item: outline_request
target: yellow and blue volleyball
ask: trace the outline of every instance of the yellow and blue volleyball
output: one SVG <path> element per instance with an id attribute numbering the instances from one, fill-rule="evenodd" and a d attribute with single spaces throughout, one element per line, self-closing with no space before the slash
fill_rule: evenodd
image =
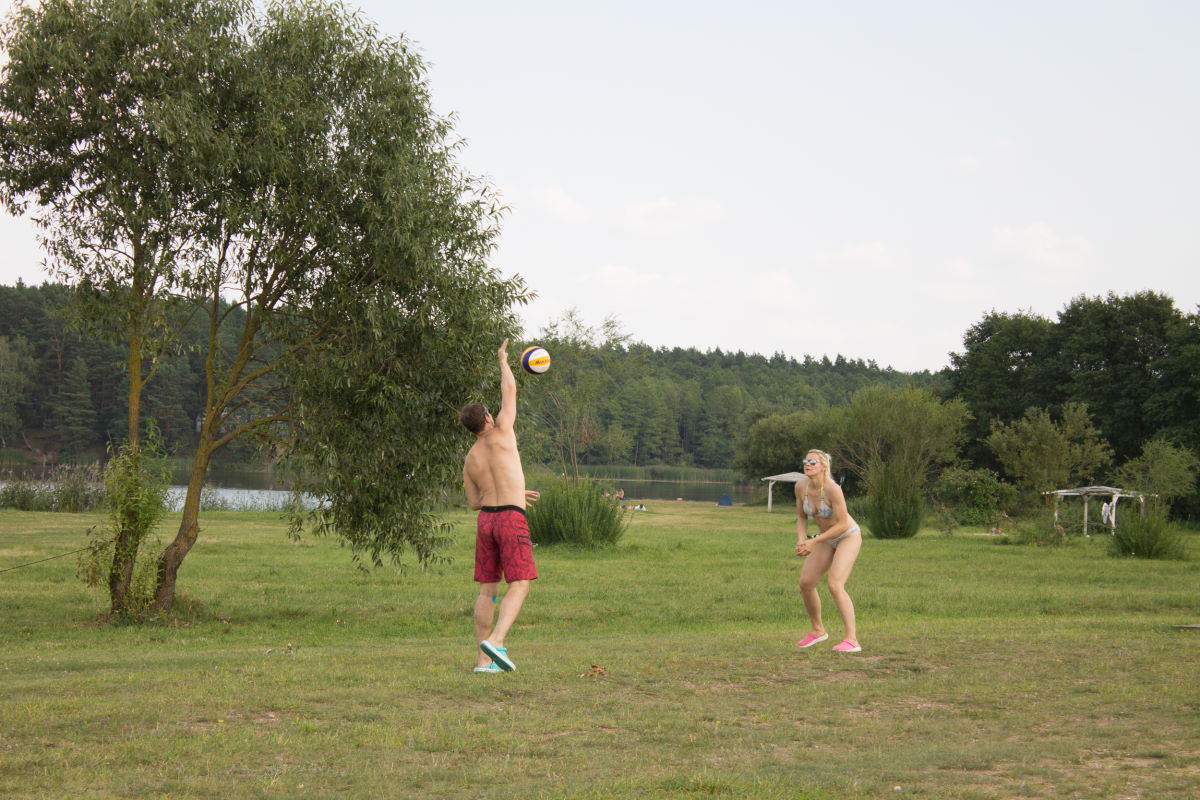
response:
<path id="1" fill-rule="evenodd" d="M 551 358 L 548 352 L 541 346 L 534 345 L 527 348 L 523 351 L 521 358 L 521 364 L 524 370 L 531 374 L 538 375 L 545 373 L 549 369 L 551 362 Z"/>

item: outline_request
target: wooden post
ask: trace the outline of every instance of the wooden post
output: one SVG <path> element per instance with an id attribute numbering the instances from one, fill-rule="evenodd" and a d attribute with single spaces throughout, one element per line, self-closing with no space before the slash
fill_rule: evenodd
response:
<path id="1" fill-rule="evenodd" d="M 1084 494 L 1083 526 L 1083 533 L 1085 537 L 1089 537 L 1088 528 L 1089 495 Z"/>

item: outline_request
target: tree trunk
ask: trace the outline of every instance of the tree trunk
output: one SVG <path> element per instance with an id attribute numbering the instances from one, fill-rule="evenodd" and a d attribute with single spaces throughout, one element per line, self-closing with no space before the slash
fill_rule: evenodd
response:
<path id="1" fill-rule="evenodd" d="M 154 606 L 158 613 L 167 613 L 173 608 L 178 571 L 187 555 L 197 540 L 200 529 L 198 521 L 201 497 L 213 448 L 212 432 L 209 428 L 210 421 L 206 418 L 189 478 L 180 525 L 175 539 L 163 550 L 158 559 Z"/>
<path id="2" fill-rule="evenodd" d="M 134 570 L 140 544 L 138 520 L 130 516 L 129 512 L 123 509 L 119 516 L 118 528 L 114 542 L 113 559 L 109 576 L 109 590 L 112 614 L 117 616 L 126 614 L 134 610 L 131 605 L 131 590 Z M 135 455 L 140 445 L 140 397 L 143 385 L 142 374 L 142 338 L 138 333 L 130 336 L 128 367 L 129 383 L 128 442 Z M 139 481 L 141 476 L 140 463 L 134 462 L 137 468 L 133 471 Z"/>

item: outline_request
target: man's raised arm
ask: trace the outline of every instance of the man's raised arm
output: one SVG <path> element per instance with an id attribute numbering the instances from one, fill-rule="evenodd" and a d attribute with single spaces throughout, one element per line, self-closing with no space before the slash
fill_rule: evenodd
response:
<path id="1" fill-rule="evenodd" d="M 517 386 L 515 377 L 509 364 L 507 348 L 510 340 L 506 338 L 498 350 L 498 355 L 501 377 L 500 385 L 501 393 L 501 407 L 498 415 L 495 419 L 497 427 L 512 430 L 515 423 Z"/>

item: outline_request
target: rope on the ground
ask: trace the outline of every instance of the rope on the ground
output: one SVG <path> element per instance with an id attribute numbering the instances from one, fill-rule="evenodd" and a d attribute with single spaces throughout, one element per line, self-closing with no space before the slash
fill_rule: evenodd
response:
<path id="1" fill-rule="evenodd" d="M 107 543 L 113 540 L 109 540 L 104 542 L 100 542 L 74 551 L 57 555 L 31 562 L 3 569 L 0 569 L 0 574 L 53 560 L 89 550 Z"/>

